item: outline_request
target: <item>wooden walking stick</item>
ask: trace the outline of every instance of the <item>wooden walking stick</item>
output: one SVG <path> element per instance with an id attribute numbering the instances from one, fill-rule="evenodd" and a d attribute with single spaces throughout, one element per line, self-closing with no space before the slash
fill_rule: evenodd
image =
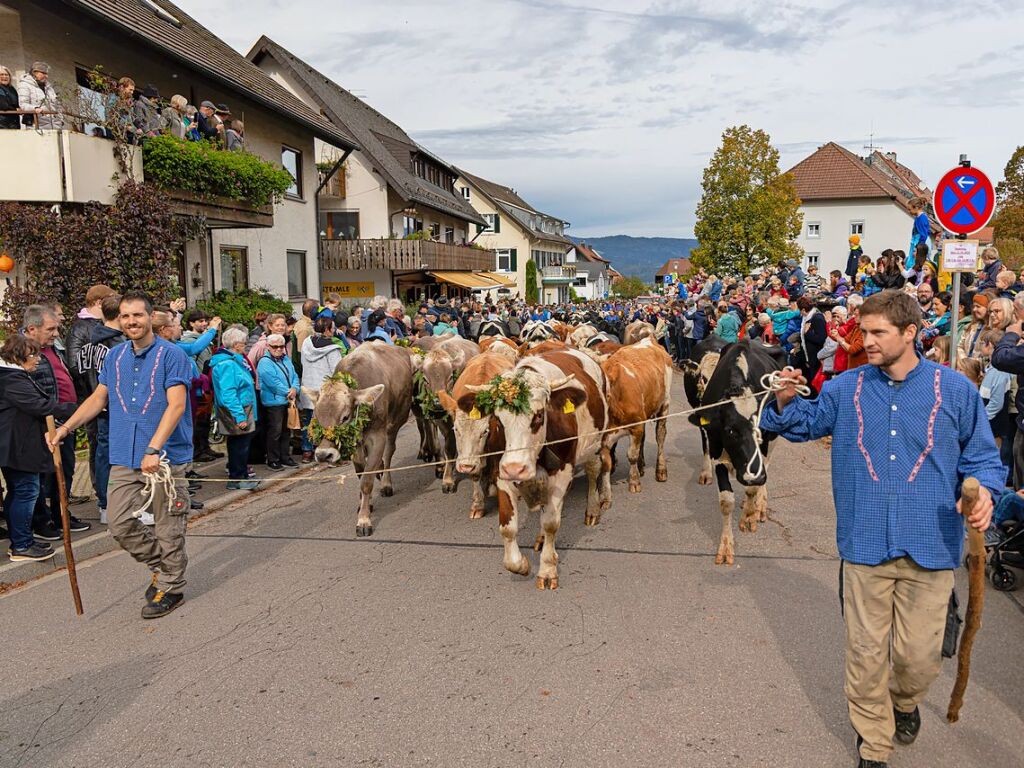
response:
<path id="1" fill-rule="evenodd" d="M 982 532 L 968 525 L 968 540 L 969 594 L 965 625 L 958 653 L 957 674 L 947 713 L 947 721 L 954 724 L 958 719 L 968 681 L 970 670 L 970 659 L 975 635 L 980 628 L 985 595 L 985 550 L 984 537 Z M 961 513 L 965 519 L 970 515 L 977 500 L 980 488 L 977 480 L 971 476 L 965 480 L 962 487 L 961 504 Z"/>
<path id="2" fill-rule="evenodd" d="M 59 447 L 56 443 L 56 430 L 53 416 L 46 416 L 47 425 L 55 467 L 55 473 L 58 486 L 61 516 L 62 521 L 64 549 L 69 579 L 77 615 L 83 615 L 83 608 L 78 583 L 73 550 L 71 541 L 70 520 L 68 505 L 67 489 L 63 473 L 61 456 Z M 73 440 L 73 433 L 67 437 Z"/>

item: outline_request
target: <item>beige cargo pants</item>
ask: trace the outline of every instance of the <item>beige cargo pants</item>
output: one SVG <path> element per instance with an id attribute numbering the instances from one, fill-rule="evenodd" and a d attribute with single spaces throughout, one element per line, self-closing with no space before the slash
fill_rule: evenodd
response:
<path id="1" fill-rule="evenodd" d="M 185 585 L 185 572 L 188 560 L 185 549 L 185 533 L 190 500 L 185 472 L 190 465 L 171 466 L 177 496 L 168 511 L 167 495 L 158 487 L 150 511 L 154 516 L 155 524 L 152 528 L 144 525 L 131 514 L 143 504 L 144 475 L 141 471 L 121 466 L 112 466 L 108 486 L 108 529 L 120 546 L 138 561 L 147 565 L 154 574 L 159 574 L 157 588 L 169 594 L 180 593 Z"/>
<path id="2" fill-rule="evenodd" d="M 920 567 L 910 558 L 902 557 L 874 566 L 843 563 L 844 613 L 847 633 L 846 644 L 845 690 L 852 725 L 863 740 L 859 755 L 865 759 L 886 762 L 892 752 L 895 723 L 893 707 L 909 714 L 922 701 L 941 668 L 941 655 L 948 605 L 954 578 L 952 570 L 931 571 Z"/>

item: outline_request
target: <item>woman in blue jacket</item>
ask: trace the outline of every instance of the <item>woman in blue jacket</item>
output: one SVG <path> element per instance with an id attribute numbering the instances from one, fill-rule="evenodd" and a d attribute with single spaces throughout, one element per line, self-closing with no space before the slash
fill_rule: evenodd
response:
<path id="1" fill-rule="evenodd" d="M 265 423 L 267 467 L 274 471 L 280 471 L 286 467 L 294 467 L 298 464 L 291 458 L 289 449 L 291 433 L 287 427 L 288 409 L 298 395 L 300 383 L 297 373 L 287 352 L 285 337 L 280 334 L 272 334 L 267 339 L 267 350 L 257 364 L 257 373 L 261 383 L 260 396 Z"/>
<path id="2" fill-rule="evenodd" d="M 226 437 L 228 454 L 229 490 L 255 490 L 260 483 L 248 481 L 248 454 L 255 430 L 257 417 L 255 380 L 252 371 L 243 357 L 248 335 L 244 328 L 232 327 L 223 333 L 223 347 L 214 354 L 210 362 L 214 391 L 216 416 Z"/>

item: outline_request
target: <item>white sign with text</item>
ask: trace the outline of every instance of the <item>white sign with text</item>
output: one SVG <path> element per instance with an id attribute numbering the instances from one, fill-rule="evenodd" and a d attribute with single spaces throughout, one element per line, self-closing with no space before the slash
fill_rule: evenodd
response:
<path id="1" fill-rule="evenodd" d="M 948 240 L 943 242 L 942 259 L 942 267 L 944 271 L 953 272 L 976 272 L 978 268 L 978 252 L 979 240 Z"/>

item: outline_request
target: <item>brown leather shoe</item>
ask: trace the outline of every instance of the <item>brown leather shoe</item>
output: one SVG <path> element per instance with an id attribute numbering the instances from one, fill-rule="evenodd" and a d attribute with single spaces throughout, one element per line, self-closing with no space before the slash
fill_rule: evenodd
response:
<path id="1" fill-rule="evenodd" d="M 306 451 L 302 453 L 302 458 L 301 460 L 303 464 L 308 464 L 313 462 L 314 458 L 313 452 Z"/>

